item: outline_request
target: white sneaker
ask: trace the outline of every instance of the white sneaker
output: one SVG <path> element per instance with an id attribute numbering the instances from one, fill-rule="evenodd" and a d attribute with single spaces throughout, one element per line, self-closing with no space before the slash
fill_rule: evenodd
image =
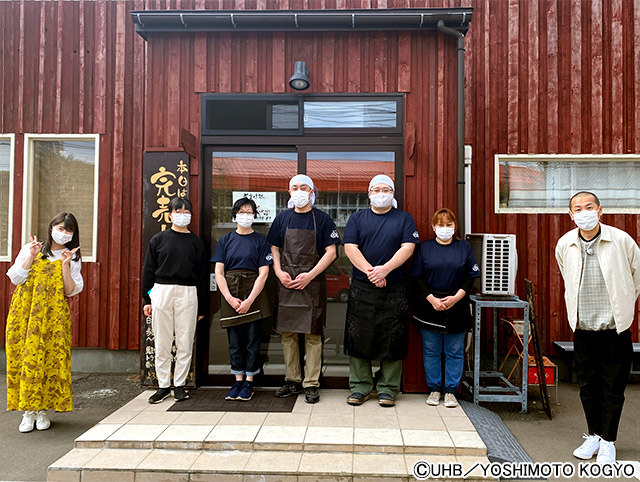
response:
<path id="1" fill-rule="evenodd" d="M 601 446 L 601 440 L 600 436 L 596 435 L 591 435 L 583 434 L 584 441 L 581 446 L 574 450 L 573 455 L 577 458 L 585 460 L 591 459 L 596 452 L 598 452 Z M 615 448 L 614 453 L 615 455 Z"/>
<path id="2" fill-rule="evenodd" d="M 596 463 L 601 464 L 616 464 L 616 450 L 614 442 L 606 441 L 602 439 L 600 441 L 599 449 L 596 460 Z"/>
<path id="3" fill-rule="evenodd" d="M 51 424 L 49 419 L 48 418 L 45 410 L 41 410 L 36 413 L 36 428 L 41 431 L 43 430 L 47 430 L 50 426 Z"/>
<path id="4" fill-rule="evenodd" d="M 439 405 L 440 400 L 441 396 L 441 393 L 436 391 L 432 391 L 426 401 L 427 405 L 435 406 Z"/>
<path id="5" fill-rule="evenodd" d="M 445 393 L 444 400 L 444 406 L 448 408 L 454 408 L 458 406 L 458 402 L 454 394 L 452 393 Z"/>
<path id="6" fill-rule="evenodd" d="M 25 411 L 21 422 L 19 426 L 19 432 L 26 433 L 30 432 L 34 429 L 36 414 L 36 412 L 30 411 Z"/>

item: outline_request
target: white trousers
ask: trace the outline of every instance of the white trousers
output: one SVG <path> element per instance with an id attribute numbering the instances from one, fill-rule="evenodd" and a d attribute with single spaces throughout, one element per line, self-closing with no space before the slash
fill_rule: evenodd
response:
<path id="1" fill-rule="evenodd" d="M 184 386 L 189 372 L 192 357 L 193 343 L 197 320 L 198 301 L 196 286 L 154 284 L 150 294 L 152 309 L 152 328 L 155 340 L 155 368 L 160 388 L 169 388 L 171 384 L 172 343 L 175 335 L 176 353 L 175 352 L 174 386 Z"/>

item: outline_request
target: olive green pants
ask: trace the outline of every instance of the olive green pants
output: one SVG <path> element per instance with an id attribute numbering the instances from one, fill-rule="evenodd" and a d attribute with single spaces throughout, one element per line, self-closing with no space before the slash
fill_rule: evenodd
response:
<path id="1" fill-rule="evenodd" d="M 352 392 L 359 392 L 365 394 L 369 394 L 374 388 L 373 384 L 372 361 L 354 357 L 350 357 L 349 385 Z M 385 393 L 392 395 L 394 397 L 399 393 L 400 389 L 402 374 L 402 360 L 393 361 L 387 360 L 380 361 L 380 378 L 376 387 L 378 394 Z"/>

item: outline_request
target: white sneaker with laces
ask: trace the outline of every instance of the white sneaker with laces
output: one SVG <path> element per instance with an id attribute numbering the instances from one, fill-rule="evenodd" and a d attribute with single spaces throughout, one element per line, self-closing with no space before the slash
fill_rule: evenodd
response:
<path id="1" fill-rule="evenodd" d="M 591 435 L 583 434 L 584 441 L 581 446 L 574 450 L 573 455 L 577 458 L 587 460 L 591 459 L 596 452 L 598 452 L 601 447 L 601 440 L 600 436 L 596 435 Z"/>
<path id="2" fill-rule="evenodd" d="M 38 431 L 46 430 L 49 428 L 51 424 L 49 419 L 48 418 L 45 410 L 41 410 L 36 413 L 36 420 L 35 424 Z"/>
<path id="3" fill-rule="evenodd" d="M 601 464 L 616 464 L 616 450 L 614 442 L 604 441 L 606 440 L 602 439 L 600 441 L 599 449 L 596 460 L 596 463 Z"/>
<path id="4" fill-rule="evenodd" d="M 30 411 L 25 411 L 21 422 L 19 426 L 19 432 L 26 433 L 31 432 L 34 428 L 36 416 L 36 412 Z"/>
<path id="5" fill-rule="evenodd" d="M 426 401 L 427 405 L 435 406 L 439 405 L 440 400 L 441 396 L 441 393 L 436 391 L 432 391 Z"/>
<path id="6" fill-rule="evenodd" d="M 454 393 L 445 393 L 444 400 L 444 406 L 448 408 L 454 408 L 458 406 L 458 403 Z"/>

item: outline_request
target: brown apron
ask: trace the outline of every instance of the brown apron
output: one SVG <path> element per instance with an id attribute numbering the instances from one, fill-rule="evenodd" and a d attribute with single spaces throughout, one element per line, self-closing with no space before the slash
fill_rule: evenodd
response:
<path id="1" fill-rule="evenodd" d="M 302 290 L 288 289 L 279 282 L 278 297 L 278 308 L 275 328 L 280 332 L 292 332 L 322 335 L 326 317 L 326 280 L 324 274 L 320 274 L 308 284 L 306 288 Z M 320 259 L 316 247 L 316 229 L 315 215 L 312 211 L 314 226 L 314 230 L 300 229 L 286 228 L 283 246 L 280 252 L 281 268 L 294 279 L 298 274 L 311 271 Z"/>
<path id="2" fill-rule="evenodd" d="M 264 288 L 251 306 L 246 314 L 238 314 L 236 310 L 231 307 L 224 297 L 221 296 L 220 321 L 221 328 L 226 328 L 254 321 L 271 315 L 271 309 Z M 242 300 L 246 299 L 251 292 L 258 276 L 257 272 L 245 269 L 229 270 L 225 274 L 225 278 L 230 292 L 233 296 Z"/>

